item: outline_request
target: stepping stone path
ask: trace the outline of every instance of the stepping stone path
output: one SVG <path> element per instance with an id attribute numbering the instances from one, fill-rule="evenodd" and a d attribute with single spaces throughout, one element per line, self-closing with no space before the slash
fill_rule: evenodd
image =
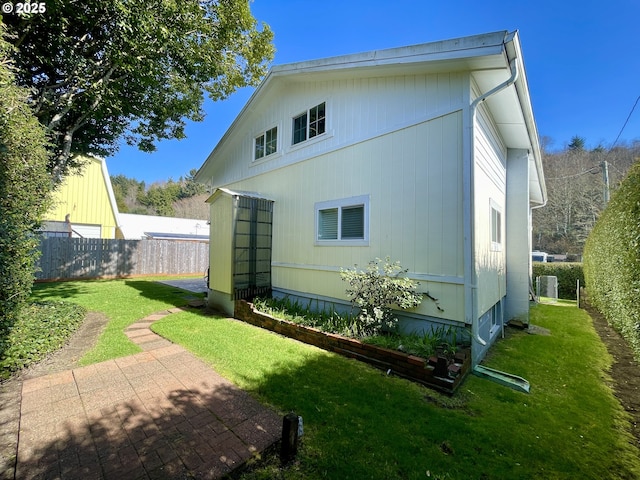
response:
<path id="1" fill-rule="evenodd" d="M 181 347 L 153 333 L 149 327 L 155 321 L 183 309 L 175 308 L 151 315 L 129 326 L 124 333 L 144 350 L 134 355 L 27 380 L 23 384 L 16 478 L 111 479 L 213 479 L 222 477 L 278 441 L 281 433 L 282 419 L 278 414 L 264 406 Z"/>

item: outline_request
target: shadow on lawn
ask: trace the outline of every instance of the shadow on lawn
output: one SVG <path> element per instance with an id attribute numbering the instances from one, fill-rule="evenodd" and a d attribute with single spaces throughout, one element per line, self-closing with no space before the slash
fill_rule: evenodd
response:
<path id="1" fill-rule="evenodd" d="M 143 280 L 125 280 L 126 286 L 136 289 L 140 295 L 152 300 L 162 301 L 170 303 L 174 306 L 182 306 L 186 304 L 188 300 L 196 298 L 203 298 L 203 294 L 198 294 L 181 288 L 153 281 Z"/>
<path id="2" fill-rule="evenodd" d="M 70 298 L 91 292 L 86 281 L 61 281 L 59 282 L 39 282 L 34 284 L 31 292 L 30 299 L 34 301 L 41 301 L 50 299 L 52 297 Z"/>

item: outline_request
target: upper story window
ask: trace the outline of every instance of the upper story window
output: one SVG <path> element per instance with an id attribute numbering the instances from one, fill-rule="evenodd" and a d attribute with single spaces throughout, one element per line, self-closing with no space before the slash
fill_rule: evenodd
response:
<path id="1" fill-rule="evenodd" d="M 323 103 L 309 109 L 309 110 L 293 119 L 293 137 L 292 144 L 297 144 L 306 140 L 325 133 L 326 125 L 326 105 L 324 101 Z"/>
<path id="2" fill-rule="evenodd" d="M 277 151 L 277 127 L 274 127 L 261 134 L 254 139 L 254 160 L 257 160 L 274 153 Z"/>

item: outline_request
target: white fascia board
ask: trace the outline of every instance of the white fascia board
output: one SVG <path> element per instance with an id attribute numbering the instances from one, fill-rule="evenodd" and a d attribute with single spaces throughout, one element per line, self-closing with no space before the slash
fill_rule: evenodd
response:
<path id="1" fill-rule="evenodd" d="M 266 90 L 270 84 L 274 75 L 271 69 L 262 81 L 254 91 L 247 102 L 235 118 L 232 123 L 203 163 L 194 176 L 194 181 L 201 183 L 208 184 L 211 176 L 207 171 L 207 164 L 213 160 L 217 152 L 232 134 L 237 125 L 244 116 L 246 112 L 250 110 L 253 103 L 260 93 L 261 92 Z"/>
<path id="2" fill-rule="evenodd" d="M 543 206 L 547 200 L 547 195 L 542 162 L 542 155 L 539 143 L 539 137 L 534 117 L 529 91 L 518 32 L 516 31 L 509 35 L 506 41 L 506 51 L 509 61 L 515 58 L 518 63 L 519 75 L 515 83 L 515 87 L 520 106 L 528 134 L 531 149 L 530 153 L 533 163 L 531 170 L 530 177 L 532 184 L 530 190 L 530 201 L 532 205 Z"/>
<path id="3" fill-rule="evenodd" d="M 415 45 L 326 58 L 315 60 L 299 62 L 277 66 L 272 69 L 273 74 L 282 75 L 300 73 L 315 73 L 321 71 L 328 71 L 346 68 L 371 67 L 383 65 L 399 65 L 411 63 L 425 63 L 496 55 L 502 52 L 506 31 L 485 34 Z"/>
<path id="4" fill-rule="evenodd" d="M 101 162 L 101 169 L 110 204 L 114 215 L 116 225 L 114 226 L 118 229 L 121 225 L 118 207 L 116 201 L 107 167 L 106 160 L 101 157 L 93 156 L 91 157 Z"/>

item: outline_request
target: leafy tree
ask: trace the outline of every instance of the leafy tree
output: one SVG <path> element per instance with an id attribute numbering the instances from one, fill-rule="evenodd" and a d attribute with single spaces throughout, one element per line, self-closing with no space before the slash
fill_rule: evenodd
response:
<path id="1" fill-rule="evenodd" d="M 181 217 L 186 218 L 208 218 L 208 208 L 205 201 L 208 196 L 205 186 L 194 181 L 196 170 L 192 169 L 187 177 L 176 182 L 172 181 L 154 183 L 147 189 L 144 182 L 120 174 L 111 177 L 111 183 L 119 212 L 126 213 Z"/>
<path id="2" fill-rule="evenodd" d="M 145 190 L 145 184 L 134 179 L 127 178 L 126 176 L 120 174 L 120 175 L 111 176 L 110 180 L 118 208 L 119 212 L 124 213 L 130 213 L 138 207 L 138 197 L 144 194 Z"/>
<path id="3" fill-rule="evenodd" d="M 191 169 L 189 173 L 185 179 L 181 180 L 181 189 L 179 195 L 179 199 L 187 198 L 206 193 L 207 187 L 203 184 L 195 181 L 195 176 L 197 172 L 197 169 Z"/>
<path id="4" fill-rule="evenodd" d="M 612 149 L 606 150 L 601 145 L 589 151 L 584 148 L 584 139 L 576 136 L 564 150 L 556 152 L 544 152 L 543 161 L 548 197 L 547 206 L 533 211 L 533 247 L 550 253 L 567 254 L 574 258 L 580 258 L 587 237 L 594 226 L 604 206 L 604 185 L 602 171 L 602 163 L 606 160 L 609 166 L 609 181 L 612 192 L 633 163 L 634 159 L 640 157 L 640 142 L 619 145 Z"/>
<path id="5" fill-rule="evenodd" d="M 266 71 L 266 63 L 273 57 L 272 33 L 266 24 L 260 28 L 250 12 L 248 0 L 54 0 L 48 0 L 45 13 L 22 16 L 12 15 L 5 16 L 15 51 L 18 83 L 29 88 L 32 93 L 30 100 L 38 119 L 50 134 L 53 142 L 53 151 L 48 168 L 54 179 L 59 180 L 71 170 L 78 167 L 81 160 L 75 154 L 107 156 L 117 150 L 117 141 L 121 138 L 145 151 L 153 151 L 156 140 L 171 138 L 184 138 L 185 119 L 199 121 L 203 119 L 203 89 L 214 100 L 223 99 L 240 87 L 257 84 Z"/>
<path id="6" fill-rule="evenodd" d="M 143 194 L 138 197 L 139 202 L 150 209 L 152 215 L 167 216 L 174 216 L 174 209 L 173 204 L 178 200 L 180 192 L 180 184 L 171 180 L 164 184 L 154 184 Z"/>
<path id="7" fill-rule="evenodd" d="M 48 157 L 45 132 L 33 114 L 27 102 L 28 94 L 26 90 L 15 85 L 12 67 L 8 58 L 11 47 L 0 35 L 0 353 L 4 351 L 7 334 L 16 320 L 29 295 L 33 281 L 38 253 L 38 241 L 36 232 L 50 204 L 51 181 L 46 169 Z M 0 21 L 0 34 L 4 33 L 4 25 Z"/>

